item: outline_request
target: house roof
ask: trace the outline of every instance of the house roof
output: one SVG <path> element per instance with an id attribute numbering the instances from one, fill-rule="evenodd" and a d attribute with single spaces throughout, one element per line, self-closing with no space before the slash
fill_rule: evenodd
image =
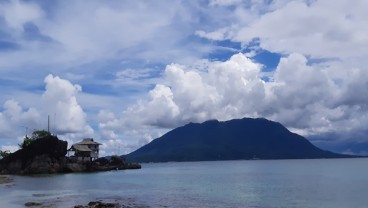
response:
<path id="1" fill-rule="evenodd" d="M 71 148 L 70 149 L 70 150 L 74 150 L 74 151 L 76 150 L 82 152 L 89 152 L 93 151 L 89 148 L 87 147 L 89 146 L 77 144 L 73 144 Z"/>
<path id="2" fill-rule="evenodd" d="M 82 142 L 79 142 L 73 145 L 90 145 L 88 144 L 102 145 L 101 143 L 95 142 L 94 142 L 92 138 L 86 138 L 85 140 L 84 138 Z"/>

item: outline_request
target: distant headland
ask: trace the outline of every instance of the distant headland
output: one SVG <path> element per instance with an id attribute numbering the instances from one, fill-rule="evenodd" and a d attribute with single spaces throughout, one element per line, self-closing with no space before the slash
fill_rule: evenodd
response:
<path id="1" fill-rule="evenodd" d="M 128 163 L 124 158 L 116 156 L 105 158 L 98 158 L 98 147 L 99 143 L 93 141 L 93 139 L 86 139 L 79 143 L 73 145 L 68 151 L 74 151 L 74 155 L 70 157 L 66 157 L 67 151 L 67 142 L 58 139 L 56 136 L 41 131 L 37 138 L 30 138 L 26 137 L 23 143 L 20 145 L 21 149 L 4 157 L 0 161 L 0 174 L 44 174 L 57 173 L 80 172 L 107 171 L 107 170 L 138 169 L 142 167 L 136 163 Z"/>
<path id="2" fill-rule="evenodd" d="M 125 156 L 129 161 L 142 162 L 192 161 L 203 161 L 253 159 L 306 159 L 329 158 L 350 158 L 355 156 L 339 154 L 319 149 L 302 136 L 291 132 L 281 124 L 276 122 L 261 118 L 254 119 L 250 118 L 244 118 L 221 122 L 216 120 L 212 120 L 201 123 L 190 123 L 184 126 L 174 129 L 161 137 L 154 140 L 148 144 Z"/>

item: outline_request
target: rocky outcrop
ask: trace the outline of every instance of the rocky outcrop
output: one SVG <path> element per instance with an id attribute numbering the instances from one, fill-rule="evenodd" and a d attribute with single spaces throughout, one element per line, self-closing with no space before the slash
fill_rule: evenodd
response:
<path id="1" fill-rule="evenodd" d="M 117 156 L 113 156 L 109 157 L 106 157 L 100 158 L 91 162 L 71 162 L 67 163 L 64 171 L 67 172 L 91 172 L 104 171 L 114 170 L 135 169 L 140 169 L 141 165 L 137 163 L 128 163 L 124 158 Z"/>
<path id="2" fill-rule="evenodd" d="M 64 172 L 87 172 L 87 167 L 86 162 L 70 162 L 68 163 L 67 163 L 65 167 Z"/>
<path id="3" fill-rule="evenodd" d="M 75 208 L 119 208 L 124 207 L 118 203 L 106 203 L 98 201 L 91 201 L 93 202 L 89 202 L 88 205 L 77 205 L 73 207 Z"/>
<path id="4" fill-rule="evenodd" d="M 51 173 L 55 173 L 62 172 L 66 163 L 66 159 L 65 156 L 67 152 L 67 142 L 60 140 L 54 136 L 45 136 L 47 137 L 40 138 L 31 143 L 30 145 L 24 148 L 19 150 L 12 154 L 0 160 L 0 174 L 32 174 Z"/>
<path id="5" fill-rule="evenodd" d="M 113 156 L 109 158 L 100 158 L 92 162 L 90 168 L 91 171 L 101 171 L 114 170 L 133 169 L 140 169 L 141 167 L 141 165 L 137 163 L 128 163 L 124 158 L 117 156 Z"/>
<path id="6" fill-rule="evenodd" d="M 96 201 L 92 201 L 90 202 L 86 205 L 77 205 L 73 207 L 76 208 L 146 208 L 151 207 L 146 205 L 133 203 L 132 202 L 126 203 L 128 202 L 118 200 L 107 202 L 101 201 L 103 200 L 100 200 Z"/>
<path id="7" fill-rule="evenodd" d="M 133 164 L 129 163 L 123 158 L 117 156 L 113 156 L 108 158 L 100 158 L 91 162 L 83 162 L 73 161 L 66 157 L 65 156 L 67 152 L 67 142 L 60 140 L 55 136 L 45 136 L 47 137 L 40 138 L 34 141 L 28 146 L 15 152 L 0 160 L 0 174 L 41 174 L 56 173 L 79 172 L 83 172 L 106 171 L 111 170 L 134 169 L 138 169 L 142 167 L 137 163 Z"/>

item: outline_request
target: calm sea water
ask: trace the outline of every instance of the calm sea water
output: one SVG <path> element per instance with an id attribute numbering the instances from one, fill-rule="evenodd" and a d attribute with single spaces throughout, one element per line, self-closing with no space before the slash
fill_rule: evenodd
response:
<path id="1" fill-rule="evenodd" d="M 128 205 L 139 205 L 151 207 L 233 207 L 266 208 L 317 207 L 330 208 L 351 208 L 368 207 L 368 159 L 320 159 L 316 160 L 263 160 L 241 161 L 199 162 L 143 164 L 142 170 L 113 171 L 100 173 L 78 174 L 65 174 L 27 177 L 15 176 L 15 181 L 13 185 L 0 185 L 0 207 L 24 207 L 24 203 L 30 201 L 40 202 L 53 207 L 72 207 L 77 204 L 85 204 L 92 200 L 99 199 L 122 202 Z"/>

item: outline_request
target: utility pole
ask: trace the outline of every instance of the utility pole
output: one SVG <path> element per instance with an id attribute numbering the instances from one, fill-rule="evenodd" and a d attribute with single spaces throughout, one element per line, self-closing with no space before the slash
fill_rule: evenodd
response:
<path id="1" fill-rule="evenodd" d="M 25 137 L 27 137 L 28 131 L 28 127 L 26 126 L 21 126 L 21 127 L 25 128 L 26 131 L 24 132 L 26 132 Z"/>
<path id="2" fill-rule="evenodd" d="M 48 114 L 48 132 L 50 135 L 50 128 L 49 130 L 50 124 L 50 116 Z"/>
<path id="3" fill-rule="evenodd" d="M 56 135 L 56 113 L 54 113 L 54 128 L 53 129 L 55 137 Z"/>

